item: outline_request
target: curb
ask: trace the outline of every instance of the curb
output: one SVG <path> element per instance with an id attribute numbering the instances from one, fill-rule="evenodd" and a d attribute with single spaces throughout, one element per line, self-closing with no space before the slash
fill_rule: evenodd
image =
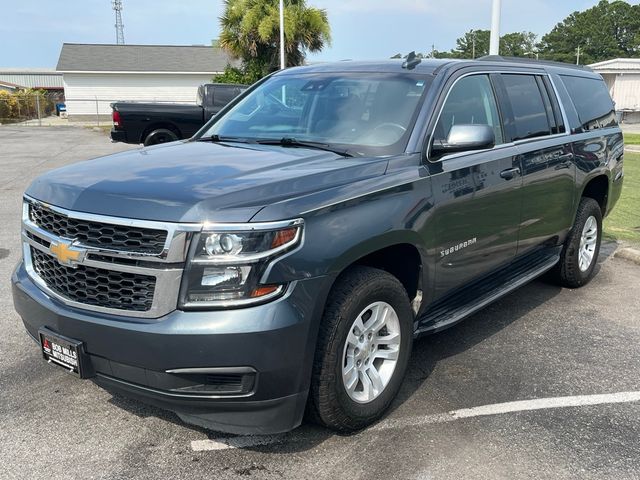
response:
<path id="1" fill-rule="evenodd" d="M 640 250 L 633 248 L 628 247 L 624 247 L 616 250 L 614 254 L 614 258 L 619 258 L 630 261 L 636 264 L 636 265 L 640 265 Z"/>

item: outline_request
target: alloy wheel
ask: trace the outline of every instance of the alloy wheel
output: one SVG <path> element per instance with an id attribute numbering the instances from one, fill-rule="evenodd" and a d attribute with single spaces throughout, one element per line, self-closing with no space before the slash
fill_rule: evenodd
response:
<path id="1" fill-rule="evenodd" d="M 369 403 L 378 398 L 390 382 L 398 361 L 401 342 L 401 334 L 399 318 L 393 307 L 385 302 L 375 302 L 366 307 L 355 319 L 350 329 L 344 346 L 342 366 L 342 374 L 343 384 L 347 393 L 351 399 L 358 403 Z"/>
<path id="2" fill-rule="evenodd" d="M 593 261 L 595 254 L 598 236 L 598 226 L 596 218 L 593 216 L 589 216 L 586 221 L 581 235 L 578 255 L 579 259 L 579 267 L 582 272 L 588 271 Z"/>

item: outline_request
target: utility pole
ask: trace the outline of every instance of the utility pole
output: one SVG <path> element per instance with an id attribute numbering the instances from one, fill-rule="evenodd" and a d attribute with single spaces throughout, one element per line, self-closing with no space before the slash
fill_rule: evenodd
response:
<path id="1" fill-rule="evenodd" d="M 472 33 L 472 59 L 475 59 L 476 55 L 476 33 L 475 29 Z"/>
<path id="2" fill-rule="evenodd" d="M 286 69 L 285 48 L 284 22 L 284 0 L 280 0 L 279 5 L 279 12 L 280 34 L 280 69 Z"/>
<path id="3" fill-rule="evenodd" d="M 576 57 L 577 55 L 576 64 L 576 65 L 580 65 L 580 61 L 581 49 L 579 45 L 577 48 Z"/>
<path id="4" fill-rule="evenodd" d="M 116 34 L 116 43 L 119 45 L 124 44 L 124 28 L 122 20 L 122 14 L 121 14 L 123 6 L 122 4 L 122 0 L 112 0 L 112 7 L 115 12 L 115 18 L 116 24 L 115 22 Z"/>
<path id="5" fill-rule="evenodd" d="M 490 36 L 490 46 L 489 55 L 499 55 L 500 31 L 501 4 L 501 0 L 493 0 L 492 15 L 491 31 Z"/>

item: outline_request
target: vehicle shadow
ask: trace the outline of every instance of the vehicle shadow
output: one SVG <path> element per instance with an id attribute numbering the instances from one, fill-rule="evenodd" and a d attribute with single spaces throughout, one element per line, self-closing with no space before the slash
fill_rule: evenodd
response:
<path id="1" fill-rule="evenodd" d="M 468 350 L 516 322 L 533 310 L 543 305 L 562 292 L 563 288 L 555 283 L 552 271 L 504 297 L 454 326 L 439 333 L 418 338 L 414 343 L 412 356 L 404 383 L 396 399 L 391 406 L 386 416 L 390 415 L 411 397 L 431 374 L 438 362 Z M 602 263 L 609 259 L 615 252 L 618 245 L 614 242 L 602 242 L 598 262 L 595 268 L 595 276 L 600 271 Z"/>
<path id="2" fill-rule="evenodd" d="M 398 395 L 383 419 L 390 416 L 419 390 L 432 373 L 438 362 L 466 351 L 483 342 L 544 304 L 562 292 L 563 288 L 543 278 L 533 281 L 456 325 L 439 333 L 422 337 L 414 341 L 413 352 L 405 379 Z M 301 427 L 292 432 L 271 436 L 266 442 L 242 440 L 248 438 L 223 434 L 183 423 L 175 414 L 158 409 L 115 394 L 110 402 L 139 416 L 155 416 L 185 428 L 205 434 L 210 439 L 216 441 L 228 441 L 238 449 L 268 453 L 281 454 L 301 452 L 313 449 L 328 439 L 337 436 L 347 437 L 360 434 L 339 434 L 313 425 L 306 418 Z M 598 263 L 602 263 L 615 252 L 615 244 L 603 244 Z"/>
<path id="3" fill-rule="evenodd" d="M 438 362 L 461 353 L 488 339 L 561 293 L 564 289 L 554 281 L 552 272 L 550 272 L 511 293 L 447 330 L 418 338 L 414 343 L 412 356 L 402 388 L 389 410 L 386 416 L 391 415 L 417 391 L 431 374 Z M 595 276 L 601 270 L 601 264 L 613 256 L 617 247 L 616 242 L 603 242 L 595 269 Z"/>
<path id="4" fill-rule="evenodd" d="M 438 333 L 421 337 L 415 341 L 411 360 L 405 381 L 396 399 L 389 410 L 390 415 L 414 394 L 431 375 L 434 369 L 439 362 L 449 357 L 455 356 L 466 351 L 483 342 L 524 317 L 562 292 L 562 287 L 543 280 L 535 280 L 448 329 Z"/>

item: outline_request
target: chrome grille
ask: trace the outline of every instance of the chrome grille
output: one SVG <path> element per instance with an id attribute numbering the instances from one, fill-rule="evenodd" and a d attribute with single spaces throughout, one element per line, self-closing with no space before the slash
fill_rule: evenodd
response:
<path id="1" fill-rule="evenodd" d="M 150 310 L 152 306 L 156 281 L 156 277 L 132 273 L 115 271 L 79 265 L 75 268 L 63 266 L 54 258 L 32 247 L 31 256 L 34 270 L 50 289 L 62 296 L 75 302 L 100 307 L 141 312 Z"/>
<path id="2" fill-rule="evenodd" d="M 63 208 L 42 203 L 25 195 L 22 218 L 23 257 L 26 271 L 35 284 L 48 295 L 72 307 L 121 316 L 141 318 L 158 318 L 168 314 L 177 308 L 180 283 L 192 234 L 201 230 L 203 225 L 194 223 L 176 223 L 122 218 L 71 211 Z"/>
<path id="3" fill-rule="evenodd" d="M 57 212 L 37 203 L 29 203 L 29 217 L 32 222 L 44 230 L 56 236 L 75 240 L 86 246 L 129 252 L 149 254 L 159 254 L 163 252 L 167 238 L 167 231 L 123 225 L 96 222 L 69 217 Z"/>

